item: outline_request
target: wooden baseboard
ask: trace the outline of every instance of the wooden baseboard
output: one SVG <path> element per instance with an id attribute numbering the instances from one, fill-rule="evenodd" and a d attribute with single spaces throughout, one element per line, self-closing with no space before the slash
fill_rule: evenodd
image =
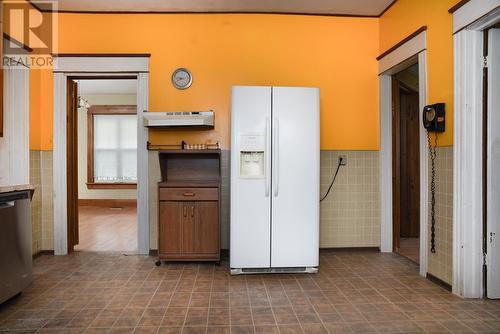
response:
<path id="1" fill-rule="evenodd" d="M 31 256 L 33 257 L 31 258 L 35 259 L 43 255 L 54 255 L 54 251 L 52 250 L 41 250 Z"/>
<path id="2" fill-rule="evenodd" d="M 78 199 L 78 205 L 81 206 L 88 206 L 109 207 L 133 207 L 137 206 L 137 200 L 135 199 Z"/>
<path id="3" fill-rule="evenodd" d="M 426 276 L 427 279 L 433 282 L 447 290 L 451 292 L 452 290 L 452 285 L 449 284 L 440 279 L 435 276 L 431 274 L 427 273 Z"/>

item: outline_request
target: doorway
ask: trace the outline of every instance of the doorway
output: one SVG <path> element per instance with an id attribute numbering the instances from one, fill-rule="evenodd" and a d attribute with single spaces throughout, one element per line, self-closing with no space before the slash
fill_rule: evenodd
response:
<path id="1" fill-rule="evenodd" d="M 418 62 L 397 73 L 392 76 L 393 132 L 393 251 L 418 264 L 420 263 L 420 128 L 419 95 L 419 73 Z"/>
<path id="2" fill-rule="evenodd" d="M 68 252 L 80 251 L 137 252 L 137 99 L 137 81 L 135 77 L 68 77 L 68 122 L 67 126 L 68 202 Z"/>

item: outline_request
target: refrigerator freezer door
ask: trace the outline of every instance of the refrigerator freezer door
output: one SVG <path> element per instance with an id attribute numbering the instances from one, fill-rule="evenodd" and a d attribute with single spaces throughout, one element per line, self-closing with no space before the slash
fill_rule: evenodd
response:
<path id="1" fill-rule="evenodd" d="M 320 156 L 319 89 L 311 88 L 273 87 L 272 97 L 273 103 L 273 164 L 272 168 L 273 172 L 271 251 L 271 267 L 314 267 L 319 265 L 319 212 Z"/>
<path id="2" fill-rule="evenodd" d="M 231 182 L 230 220 L 231 224 L 230 235 L 230 268 L 268 268 L 270 264 L 270 206 L 271 202 L 270 185 L 270 128 L 271 106 L 271 87 L 233 87 L 232 96 L 231 125 Z M 241 156 L 249 153 L 248 140 L 249 133 L 253 136 L 264 136 L 264 177 L 249 177 L 241 174 L 242 167 L 245 171 L 245 166 L 240 166 L 241 162 L 251 157 Z M 259 154 L 254 154 L 251 158 L 259 159 Z M 261 147 L 256 151 L 262 151 Z"/>

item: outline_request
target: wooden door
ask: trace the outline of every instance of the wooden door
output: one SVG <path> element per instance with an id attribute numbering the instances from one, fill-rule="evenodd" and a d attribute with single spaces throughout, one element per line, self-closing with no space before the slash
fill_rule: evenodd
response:
<path id="1" fill-rule="evenodd" d="M 400 236 L 406 238 L 415 237 L 419 237 L 420 227 L 420 158 L 419 135 L 420 118 L 419 107 L 419 98 L 418 93 L 410 91 L 404 91 L 400 97 L 400 141 L 401 145 L 400 162 L 401 174 L 400 194 L 401 198 L 400 213 Z"/>
<path id="2" fill-rule="evenodd" d="M 184 220 L 187 218 L 187 213 L 183 202 L 170 202 L 162 201 L 160 204 L 158 240 L 158 244 L 159 254 L 180 254 L 182 251 L 182 229 Z"/>
<path id="3" fill-rule="evenodd" d="M 400 245 L 400 200 L 400 170 L 401 172 L 400 163 L 400 135 L 399 137 L 400 129 L 400 88 L 399 81 L 393 77 L 392 80 L 392 182 L 393 204 L 393 251 L 399 251 Z"/>
<path id="4" fill-rule="evenodd" d="M 77 113 L 78 109 L 78 91 L 77 82 L 71 79 L 68 79 L 67 84 L 67 212 L 68 216 L 67 225 L 67 240 L 68 252 L 72 252 L 74 248 L 79 242 L 78 206 L 78 135 L 78 125 L 77 121 L 78 117 Z"/>
<path id="5" fill-rule="evenodd" d="M 218 209 L 218 202 L 210 202 L 197 202 L 195 209 L 195 227 L 196 225 L 195 234 L 195 251 L 199 254 L 215 254 L 219 252 L 219 232 Z"/>

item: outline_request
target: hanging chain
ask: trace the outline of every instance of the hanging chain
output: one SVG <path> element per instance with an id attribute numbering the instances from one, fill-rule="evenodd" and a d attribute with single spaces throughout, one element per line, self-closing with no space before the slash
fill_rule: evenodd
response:
<path id="1" fill-rule="evenodd" d="M 432 146 L 429 131 L 427 134 L 428 144 L 431 162 L 431 181 L 430 185 L 431 195 L 431 252 L 436 254 L 435 243 L 435 207 L 436 201 L 435 197 L 436 193 L 435 177 L 436 172 L 435 167 L 436 151 L 438 137 L 437 139 L 437 134 L 435 134 L 435 139 L 434 146 Z"/>

